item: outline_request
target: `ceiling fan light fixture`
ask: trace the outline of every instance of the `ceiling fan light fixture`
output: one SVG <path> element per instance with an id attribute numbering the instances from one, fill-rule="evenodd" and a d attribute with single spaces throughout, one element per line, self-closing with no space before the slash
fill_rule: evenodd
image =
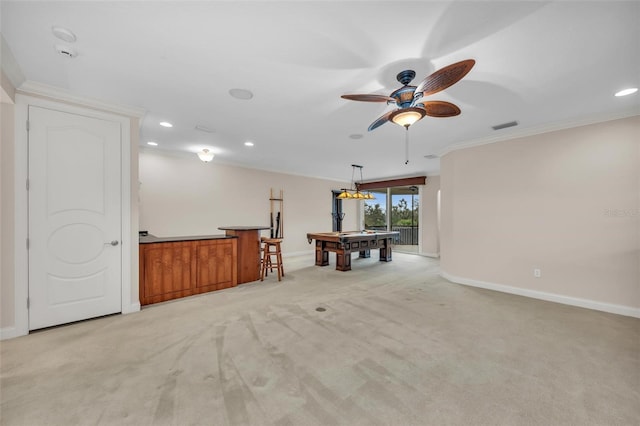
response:
<path id="1" fill-rule="evenodd" d="M 424 109 L 415 107 L 407 107 L 409 108 L 400 109 L 393 112 L 389 118 L 396 124 L 404 127 L 408 127 L 420 120 L 425 116 L 426 112 Z"/>

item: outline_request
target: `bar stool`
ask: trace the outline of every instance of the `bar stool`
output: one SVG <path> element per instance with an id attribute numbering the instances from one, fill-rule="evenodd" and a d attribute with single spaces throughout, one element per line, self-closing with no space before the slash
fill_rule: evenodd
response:
<path id="1" fill-rule="evenodd" d="M 282 259 L 281 246 L 282 239 L 261 237 L 261 240 L 263 244 L 263 255 L 261 263 L 261 276 L 260 280 L 263 281 L 264 277 L 268 275 L 268 271 L 269 269 L 272 273 L 275 266 L 278 272 L 278 281 L 281 281 L 282 276 L 284 276 L 284 272 Z M 275 262 L 272 260 L 275 255 Z"/>

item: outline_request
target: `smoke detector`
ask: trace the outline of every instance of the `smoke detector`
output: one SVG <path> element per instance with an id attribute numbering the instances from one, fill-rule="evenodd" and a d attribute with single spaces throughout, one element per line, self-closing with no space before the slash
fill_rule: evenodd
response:
<path id="1" fill-rule="evenodd" d="M 55 48 L 58 53 L 63 56 L 65 56 L 69 58 L 73 58 L 77 56 L 77 51 L 74 49 L 68 46 L 62 45 L 56 45 Z"/>

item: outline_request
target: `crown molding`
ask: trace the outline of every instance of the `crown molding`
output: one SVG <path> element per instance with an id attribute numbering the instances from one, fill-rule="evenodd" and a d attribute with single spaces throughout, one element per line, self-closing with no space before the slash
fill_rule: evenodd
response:
<path id="1" fill-rule="evenodd" d="M 640 115 L 640 110 L 636 107 L 617 112 L 617 113 L 593 116 L 584 119 L 559 122 L 528 128 L 501 136 L 489 137 L 471 140 L 451 145 L 438 152 L 437 156 L 442 157 L 451 152 L 459 150 L 510 140 L 531 136 L 562 130 L 626 118 Z"/>
<path id="2" fill-rule="evenodd" d="M 146 113 L 145 109 L 119 104 L 105 102 L 76 95 L 64 89 L 28 80 L 27 80 L 16 89 L 16 92 L 25 95 L 50 98 L 61 101 L 108 112 L 120 115 L 137 118 L 142 118 Z"/>

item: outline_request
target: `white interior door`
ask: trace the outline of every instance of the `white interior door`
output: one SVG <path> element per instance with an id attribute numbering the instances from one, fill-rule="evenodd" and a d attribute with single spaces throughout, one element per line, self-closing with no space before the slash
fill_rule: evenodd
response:
<path id="1" fill-rule="evenodd" d="M 109 314 L 121 311 L 121 170 L 121 123 L 42 108 L 29 106 L 29 329 L 36 329 Z"/>

